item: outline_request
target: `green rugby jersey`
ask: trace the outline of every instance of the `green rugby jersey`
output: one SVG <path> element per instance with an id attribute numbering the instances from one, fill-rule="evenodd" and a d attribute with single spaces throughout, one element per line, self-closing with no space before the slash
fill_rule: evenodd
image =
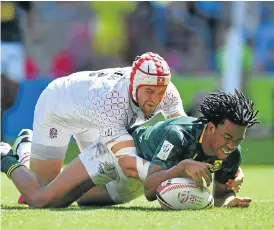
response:
<path id="1" fill-rule="evenodd" d="M 207 156 L 203 151 L 199 140 L 205 126 L 205 125 L 197 120 L 197 118 L 189 117 L 177 117 L 159 122 L 153 126 L 145 127 L 139 126 L 128 131 L 133 137 L 135 143 L 138 156 L 139 156 L 149 161 L 153 164 L 158 164 L 165 168 L 170 168 L 176 165 L 181 161 L 187 159 L 191 159 L 202 162 L 207 162 L 213 165 L 212 171 L 215 172 L 215 178 L 220 183 L 224 183 L 229 179 L 233 179 L 238 169 L 241 162 L 241 151 L 239 147 L 234 151 L 224 160 L 220 160 L 215 156 Z"/>

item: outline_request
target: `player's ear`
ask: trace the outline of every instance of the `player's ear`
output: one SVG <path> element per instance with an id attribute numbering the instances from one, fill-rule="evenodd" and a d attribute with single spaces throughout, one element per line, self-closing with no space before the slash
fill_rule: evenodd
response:
<path id="1" fill-rule="evenodd" d="M 213 135 L 215 133 L 216 129 L 216 127 L 214 123 L 210 122 L 208 124 L 208 129 L 210 134 Z"/>

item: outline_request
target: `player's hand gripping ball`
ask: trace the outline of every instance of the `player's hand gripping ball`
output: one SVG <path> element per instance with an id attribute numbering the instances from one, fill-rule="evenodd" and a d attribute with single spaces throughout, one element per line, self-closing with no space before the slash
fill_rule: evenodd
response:
<path id="1" fill-rule="evenodd" d="M 157 190 L 156 194 L 158 201 L 162 207 L 166 209 L 179 210 L 184 210 L 191 209 L 193 210 L 209 208 L 214 206 L 214 199 L 212 194 L 209 189 L 205 187 L 201 190 L 192 179 L 184 178 L 173 178 L 161 183 Z"/>

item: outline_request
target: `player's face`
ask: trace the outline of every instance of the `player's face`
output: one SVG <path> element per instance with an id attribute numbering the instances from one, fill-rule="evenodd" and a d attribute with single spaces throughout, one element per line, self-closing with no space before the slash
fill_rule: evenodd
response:
<path id="1" fill-rule="evenodd" d="M 224 159 L 229 156 L 229 154 L 235 150 L 245 138 L 246 130 L 247 126 L 240 126 L 235 124 L 228 120 L 225 120 L 224 124 L 220 124 L 216 127 L 214 124 L 210 123 L 211 130 L 212 134 L 212 140 L 211 144 L 213 151 L 218 158 L 220 159 Z"/>
<path id="2" fill-rule="evenodd" d="M 145 114 L 149 116 L 153 114 L 155 111 L 157 107 L 162 100 L 165 94 L 167 87 L 168 86 L 141 86 L 138 91 L 138 96 L 137 94 L 138 99 L 138 103 L 140 108 L 143 112 Z"/>

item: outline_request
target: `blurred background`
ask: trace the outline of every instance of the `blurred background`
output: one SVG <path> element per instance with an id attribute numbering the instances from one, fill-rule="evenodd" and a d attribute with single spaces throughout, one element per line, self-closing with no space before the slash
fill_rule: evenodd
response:
<path id="1" fill-rule="evenodd" d="M 230 92 L 235 88 L 239 89 L 255 101 L 256 108 L 260 110 L 260 116 L 261 124 L 249 131 L 248 135 L 260 141 L 261 148 L 274 142 L 274 2 L 216 2 L 212 1 L 200 2 L 167 1 L 139 2 L 128 1 L 120 2 L 100 2 L 96 1 L 76 2 L 67 2 L 45 1 L 43 2 L 1 2 L 1 121 L 2 140 L 13 140 L 22 128 L 32 128 L 33 114 L 36 102 L 40 94 L 50 81 L 56 78 L 80 71 L 131 65 L 134 57 L 148 51 L 156 52 L 166 59 L 172 70 L 172 80 L 177 87 L 182 97 L 185 109 L 189 115 L 198 116 L 198 106 L 203 96 L 219 88 Z M 269 152 L 270 157 L 274 160 L 273 154 Z"/>

